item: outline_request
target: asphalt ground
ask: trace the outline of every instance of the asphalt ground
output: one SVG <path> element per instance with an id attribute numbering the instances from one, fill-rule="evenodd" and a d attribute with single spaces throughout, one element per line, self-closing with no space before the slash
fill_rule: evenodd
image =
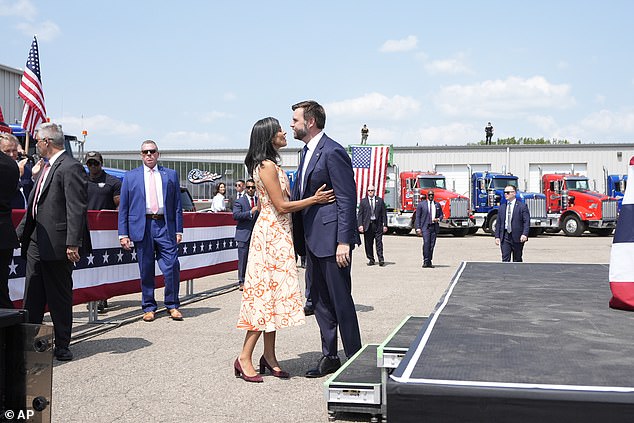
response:
<path id="1" fill-rule="evenodd" d="M 194 282 L 195 299 L 185 300 L 181 308 L 185 320 L 172 322 L 164 311 L 151 323 L 141 321 L 140 294 L 111 298 L 109 311 L 101 316 L 98 324 L 89 324 L 85 304 L 74 308 L 74 339 L 70 347 L 75 357 L 71 362 L 53 362 L 52 422 L 250 422 L 267 423 L 328 422 L 324 383 L 327 378 L 307 379 L 304 374 L 321 356 L 319 331 L 314 317 L 307 317 L 306 325 L 280 330 L 277 337 L 277 355 L 283 369 L 291 373 L 289 381 L 265 375 L 264 383 L 254 384 L 235 378 L 232 365 L 242 346 L 244 332 L 236 328 L 241 293 L 235 289 L 237 271 L 199 279 Z M 355 249 L 353 257 L 353 294 L 358 314 L 363 343 L 381 343 L 407 315 L 421 316 L 430 314 L 462 261 L 500 261 L 500 252 L 492 237 L 481 233 L 461 238 L 445 235 L 438 236 L 432 269 L 422 269 L 422 238 L 414 236 L 384 236 L 386 267 L 368 266 L 362 247 Z M 556 234 L 530 238 L 524 249 L 525 262 L 609 263 L 612 238 L 586 234 L 578 239 Z M 338 414 L 338 421 L 369 421 L 369 414 Z M 262 351 L 261 340 L 253 357 L 256 365 Z M 162 299 L 162 290 L 157 290 L 157 300 Z M 340 344 L 340 357 L 345 357 Z"/>

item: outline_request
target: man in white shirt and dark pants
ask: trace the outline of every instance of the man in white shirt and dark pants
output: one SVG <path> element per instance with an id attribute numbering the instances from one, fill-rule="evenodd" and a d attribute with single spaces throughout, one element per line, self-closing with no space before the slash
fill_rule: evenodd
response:
<path id="1" fill-rule="evenodd" d="M 528 208 L 525 204 L 516 199 L 516 188 L 510 185 L 504 188 L 504 195 L 506 202 L 501 203 L 498 213 L 498 217 L 495 234 L 495 239 L 496 245 L 500 245 L 502 254 L 502 262 L 511 262 L 511 254 L 513 257 L 513 262 L 522 262 L 522 256 L 524 243 L 528 240 L 528 235 L 530 227 L 530 216 Z"/>

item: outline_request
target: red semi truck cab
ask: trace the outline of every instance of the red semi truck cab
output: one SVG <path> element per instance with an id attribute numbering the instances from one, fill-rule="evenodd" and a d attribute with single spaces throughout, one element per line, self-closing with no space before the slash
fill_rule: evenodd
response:
<path id="1" fill-rule="evenodd" d="M 447 232 L 457 236 L 465 236 L 468 232 L 469 228 L 472 224 L 469 218 L 470 214 L 469 199 L 446 189 L 446 181 L 444 176 L 435 172 L 423 171 L 406 171 L 398 173 L 398 187 L 395 191 L 398 195 L 393 200 L 394 207 L 388 211 L 388 228 L 399 233 L 407 233 L 413 228 L 416 208 L 419 202 L 426 199 L 426 194 L 431 189 L 434 193 L 434 200 L 441 205 L 444 217 L 440 224 L 442 232 Z"/>
<path id="2" fill-rule="evenodd" d="M 546 195 L 548 218 L 548 225 L 556 231 L 563 230 L 567 236 L 579 236 L 586 230 L 601 236 L 607 236 L 611 234 L 616 225 L 617 215 L 617 200 L 595 191 L 590 190 L 588 177 L 576 174 L 544 174 L 542 178 L 542 191 Z"/>

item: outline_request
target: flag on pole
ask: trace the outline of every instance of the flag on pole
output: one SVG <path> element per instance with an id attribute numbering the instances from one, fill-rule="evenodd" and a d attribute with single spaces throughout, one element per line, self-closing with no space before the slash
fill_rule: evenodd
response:
<path id="1" fill-rule="evenodd" d="M 351 146 L 352 160 L 352 164 L 357 193 L 357 205 L 365 195 L 369 185 L 374 185 L 376 190 L 375 194 L 383 199 L 385 190 L 387 166 L 389 158 L 390 146 Z"/>
<path id="2" fill-rule="evenodd" d="M 36 37 L 34 36 L 18 92 L 19 96 L 25 101 L 22 118 L 22 127 L 29 132 L 33 134 L 38 124 L 46 121 L 46 113 L 43 90 L 41 80 L 39 56 L 38 46 Z"/>
<path id="3" fill-rule="evenodd" d="M 612 245 L 610 260 L 609 275 L 610 287 L 613 295 L 609 303 L 612 308 L 634 311 L 634 189 L 632 185 L 628 185 L 625 191 L 621 210 L 619 214 Z M 634 180 L 634 156 L 629 161 L 628 176 L 628 181 Z"/>

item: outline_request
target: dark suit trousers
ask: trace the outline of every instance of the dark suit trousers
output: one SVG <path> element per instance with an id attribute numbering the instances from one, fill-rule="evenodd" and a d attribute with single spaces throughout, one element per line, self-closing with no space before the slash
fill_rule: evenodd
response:
<path id="1" fill-rule="evenodd" d="M 432 264 L 433 254 L 434 249 L 436 241 L 437 234 L 435 228 L 433 224 L 428 225 L 424 223 L 422 228 L 423 246 L 423 264 Z"/>
<path id="2" fill-rule="evenodd" d="M 354 303 L 351 293 L 351 263 L 346 267 L 340 269 L 337 265 L 335 256 L 318 258 L 307 247 L 307 270 L 310 274 L 311 285 L 310 292 L 316 319 L 320 329 L 322 342 L 322 352 L 324 356 L 334 357 L 338 355 L 338 346 L 337 327 L 339 329 L 346 356 L 351 358 L 361 347 L 360 332 Z"/>
<path id="3" fill-rule="evenodd" d="M 524 244 L 520 242 L 514 242 L 511 236 L 508 232 L 504 231 L 500 244 L 503 262 L 511 262 L 511 255 L 513 258 L 513 262 L 522 262 L 523 248 Z"/>
<path id="4" fill-rule="evenodd" d="M 50 312 L 54 328 L 56 348 L 68 348 L 71 338 L 72 316 L 72 277 L 73 263 L 67 260 L 44 261 L 40 259 L 39 248 L 36 241 L 32 240 L 29 245 L 27 252 L 24 307 L 28 311 L 29 323 L 42 324 L 45 308 L 47 304 Z"/>
<path id="5" fill-rule="evenodd" d="M 383 232 L 382 233 L 383 227 L 376 226 L 376 220 L 374 221 L 371 220 L 367 231 L 364 232 L 364 242 L 366 257 L 370 260 L 374 261 L 374 244 L 376 243 L 377 256 L 380 263 L 384 261 L 383 250 L 383 244 L 382 240 Z"/>
<path id="6" fill-rule="evenodd" d="M 250 241 L 247 242 L 237 241 L 238 247 L 238 278 L 239 284 L 244 284 L 246 268 L 247 264 L 249 248 Z"/>
<path id="7" fill-rule="evenodd" d="M 157 304 L 154 297 L 155 283 L 155 258 L 164 277 L 164 304 L 169 309 L 180 307 L 179 297 L 180 269 L 176 239 L 169 236 L 166 222 L 162 220 L 154 220 L 146 217 L 145 233 L 143 240 L 135 242 L 140 271 L 142 296 L 142 307 L 145 312 L 157 310 Z"/>
<path id="8" fill-rule="evenodd" d="M 9 267 L 13 254 L 13 248 L 8 249 L 0 249 L 0 308 L 14 308 L 13 304 L 10 299 L 8 285 Z"/>

